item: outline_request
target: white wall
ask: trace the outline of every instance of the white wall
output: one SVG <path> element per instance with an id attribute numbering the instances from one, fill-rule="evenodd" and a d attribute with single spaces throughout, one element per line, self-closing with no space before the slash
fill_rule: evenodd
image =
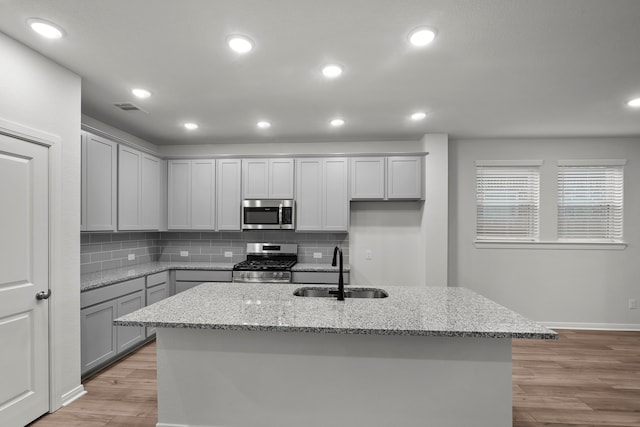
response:
<path id="1" fill-rule="evenodd" d="M 54 217 L 60 220 L 53 224 L 52 231 L 57 238 L 58 245 L 52 256 L 51 275 L 53 296 L 50 301 L 53 349 L 53 363 L 51 376 L 53 393 L 52 399 L 53 409 L 57 408 L 65 398 L 69 397 L 80 387 L 80 327 L 79 323 L 80 277 L 79 259 L 80 241 L 79 231 L 80 219 L 80 109 L 81 81 L 78 76 L 0 33 L 0 118 L 59 136 L 63 142 L 49 151 L 55 160 L 51 185 L 53 198 Z"/>
<path id="2" fill-rule="evenodd" d="M 458 140 L 450 142 L 450 254 L 449 285 L 468 287 L 530 318 L 550 325 L 585 327 L 640 328 L 640 310 L 628 310 L 628 298 L 640 299 L 640 184 L 640 138 L 628 139 L 594 139 L 486 140 Z M 479 249 L 474 246 L 475 230 L 475 160 L 519 160 L 544 160 L 541 170 L 541 238 L 552 241 L 556 236 L 556 161 L 570 159 L 628 159 L 625 171 L 624 238 L 629 246 L 624 250 L 515 249 Z"/>

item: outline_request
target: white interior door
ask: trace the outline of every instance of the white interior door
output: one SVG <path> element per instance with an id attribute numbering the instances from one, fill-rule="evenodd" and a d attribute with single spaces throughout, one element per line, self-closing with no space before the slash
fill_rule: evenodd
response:
<path id="1" fill-rule="evenodd" d="M 43 298 L 48 296 L 49 284 L 48 261 L 49 257 L 48 200 L 48 148 L 0 134 L 0 234 L 0 319 L 0 426 L 23 426 L 49 410 L 49 373 L 48 318 L 49 300 Z"/>

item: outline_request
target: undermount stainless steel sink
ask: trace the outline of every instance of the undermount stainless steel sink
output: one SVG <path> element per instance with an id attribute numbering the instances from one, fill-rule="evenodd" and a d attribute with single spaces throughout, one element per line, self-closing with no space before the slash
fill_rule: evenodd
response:
<path id="1" fill-rule="evenodd" d="M 346 288 L 344 291 L 344 298 L 384 298 L 388 297 L 388 293 L 382 289 L 372 288 Z M 304 288 L 299 288 L 294 291 L 294 296 L 305 297 L 337 297 L 338 290 L 333 288 L 315 287 L 302 287 Z"/>

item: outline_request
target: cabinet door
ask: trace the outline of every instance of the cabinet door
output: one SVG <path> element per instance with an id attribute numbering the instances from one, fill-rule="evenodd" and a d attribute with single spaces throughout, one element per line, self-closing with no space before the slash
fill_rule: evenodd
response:
<path id="1" fill-rule="evenodd" d="M 420 199 L 423 197 L 422 192 L 422 171 L 423 157 L 389 157 L 387 160 L 387 169 L 388 173 L 387 186 L 387 199 Z"/>
<path id="2" fill-rule="evenodd" d="M 176 285 L 175 286 L 176 290 L 176 294 L 187 290 L 197 286 L 205 282 L 192 282 L 176 281 Z"/>
<path id="3" fill-rule="evenodd" d="M 145 333 L 144 327 L 132 326 L 117 326 L 117 349 L 118 353 L 122 352 L 126 350 L 144 339 Z M 145 292 L 141 290 L 132 294 L 121 297 L 116 300 L 117 313 L 117 317 L 123 316 L 144 307 Z"/>
<path id="4" fill-rule="evenodd" d="M 117 154 L 118 144 L 108 140 L 83 131 L 82 140 L 82 219 L 83 231 L 115 231 L 117 227 Z"/>
<path id="5" fill-rule="evenodd" d="M 296 223 L 296 231 L 318 231 L 322 230 L 322 160 L 317 158 L 303 159 L 296 159 L 296 210 L 297 214 Z"/>
<path id="6" fill-rule="evenodd" d="M 81 310 L 81 361 L 82 365 L 81 372 L 84 373 L 100 365 L 116 355 L 117 353 L 116 330 L 112 323 L 116 316 L 116 308 L 115 301 L 108 301 Z"/>
<path id="7" fill-rule="evenodd" d="M 377 199 L 382 200 L 385 196 L 385 158 L 381 157 L 364 157 L 360 158 L 351 158 L 351 198 L 355 200 L 358 199 L 364 199 L 373 200 Z"/>
<path id="8" fill-rule="evenodd" d="M 140 163 L 141 153 L 122 145 L 119 145 L 118 174 L 118 230 L 135 230 L 139 228 L 140 224 Z"/>
<path id="9" fill-rule="evenodd" d="M 269 186 L 268 171 L 269 161 L 266 159 L 243 159 L 242 162 L 243 186 L 243 199 L 264 199 L 269 198 Z"/>
<path id="10" fill-rule="evenodd" d="M 222 159 L 217 161 L 216 199 L 217 211 L 217 230 L 241 230 L 241 161 L 237 159 Z"/>
<path id="11" fill-rule="evenodd" d="M 276 199 L 294 199 L 294 163 L 293 159 L 286 159 L 273 159 L 269 160 L 269 198 Z"/>
<path id="12" fill-rule="evenodd" d="M 190 228 L 191 210 L 191 162 L 188 160 L 168 160 L 168 199 L 167 203 L 168 215 L 168 229 L 186 229 Z"/>
<path id="13" fill-rule="evenodd" d="M 169 297 L 169 290 L 168 283 L 162 283 L 164 284 L 157 285 L 151 288 L 146 289 L 146 306 L 150 305 Z M 155 327 L 147 327 L 146 330 L 146 338 L 154 334 L 155 334 Z"/>
<path id="14" fill-rule="evenodd" d="M 190 220 L 191 229 L 206 230 L 211 230 L 215 229 L 215 160 L 209 159 L 204 159 L 200 160 L 191 160 L 191 222 Z"/>
<path id="15" fill-rule="evenodd" d="M 324 160 L 323 175 L 323 210 L 322 229 L 326 231 L 347 231 L 349 222 L 348 176 L 348 159 L 344 158 L 329 158 Z"/>
<path id="16" fill-rule="evenodd" d="M 140 162 L 140 218 L 139 229 L 150 230 L 158 230 L 160 226 L 160 216 L 159 212 L 160 206 L 160 170 L 161 160 L 158 158 L 149 154 L 141 153 Z"/>

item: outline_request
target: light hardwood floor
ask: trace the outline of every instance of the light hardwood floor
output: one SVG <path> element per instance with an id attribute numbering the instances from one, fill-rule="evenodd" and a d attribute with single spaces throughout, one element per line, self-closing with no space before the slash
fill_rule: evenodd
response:
<path id="1" fill-rule="evenodd" d="M 580 331 L 561 330 L 560 339 L 552 341 L 513 340 L 513 427 L 593 427 L 597 426 L 640 427 L 640 332 Z M 69 405 L 32 423 L 29 427 L 155 427 L 157 419 L 155 344 L 150 343 L 125 359 L 88 380 L 84 384 L 88 394 Z"/>

